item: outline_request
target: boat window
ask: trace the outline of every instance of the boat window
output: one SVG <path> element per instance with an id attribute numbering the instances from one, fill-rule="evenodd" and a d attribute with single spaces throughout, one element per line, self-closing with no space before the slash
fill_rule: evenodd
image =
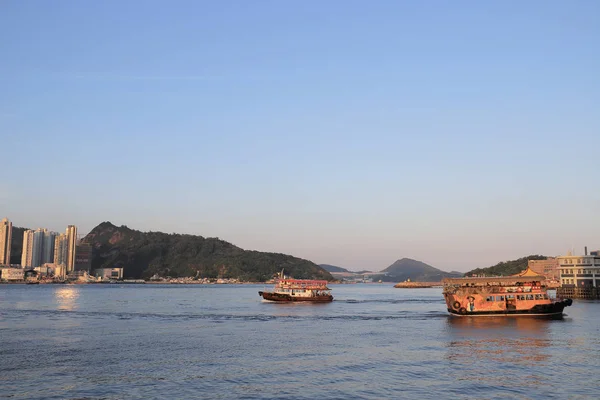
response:
<path id="1" fill-rule="evenodd" d="M 504 301 L 504 296 L 496 296 L 496 301 Z"/>
<path id="2" fill-rule="evenodd" d="M 507 295 L 506 298 L 508 300 L 510 300 L 515 299 L 515 295 Z"/>
<path id="3" fill-rule="evenodd" d="M 543 295 L 539 294 L 536 294 L 535 297 L 536 300 L 540 300 L 543 299 Z"/>
<path id="4" fill-rule="evenodd" d="M 528 300 L 532 300 L 534 299 L 534 295 L 527 295 L 526 298 Z"/>
<path id="5" fill-rule="evenodd" d="M 517 299 L 520 300 L 525 300 L 526 298 L 526 296 L 524 295 L 517 295 Z"/>
<path id="6" fill-rule="evenodd" d="M 494 296 L 487 296 L 486 299 L 486 301 L 494 301 Z"/>

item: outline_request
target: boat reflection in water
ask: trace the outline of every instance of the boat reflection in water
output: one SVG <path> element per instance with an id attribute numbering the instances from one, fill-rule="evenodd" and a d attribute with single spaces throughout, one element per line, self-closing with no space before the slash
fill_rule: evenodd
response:
<path id="1" fill-rule="evenodd" d="M 551 339 L 549 335 L 552 325 L 566 323 L 562 320 L 550 320 L 528 317 L 515 318 L 495 317 L 486 318 L 449 318 L 447 324 L 449 336 L 445 358 L 452 366 L 449 373 L 451 379 L 460 380 L 474 389 L 473 398 L 479 398 L 485 394 L 477 392 L 484 387 L 498 387 L 513 391 L 512 396 L 526 396 L 529 390 L 535 389 L 546 381 L 547 377 L 540 373 L 539 365 L 550 365 L 552 356 Z M 500 367 L 503 373 L 497 372 Z"/>
<path id="2" fill-rule="evenodd" d="M 77 308 L 77 300 L 80 294 L 78 288 L 74 285 L 69 285 L 55 289 L 54 295 L 55 299 L 58 304 L 58 309 L 65 311 L 72 311 Z"/>

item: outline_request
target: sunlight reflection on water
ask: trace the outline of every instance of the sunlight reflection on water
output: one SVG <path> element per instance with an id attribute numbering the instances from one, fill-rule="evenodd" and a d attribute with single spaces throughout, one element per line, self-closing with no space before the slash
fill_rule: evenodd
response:
<path id="1" fill-rule="evenodd" d="M 56 289 L 54 294 L 55 296 L 55 301 L 57 302 L 59 310 L 68 311 L 72 311 L 77 309 L 77 300 L 80 295 L 80 291 L 78 287 L 74 285 L 65 285 Z"/>

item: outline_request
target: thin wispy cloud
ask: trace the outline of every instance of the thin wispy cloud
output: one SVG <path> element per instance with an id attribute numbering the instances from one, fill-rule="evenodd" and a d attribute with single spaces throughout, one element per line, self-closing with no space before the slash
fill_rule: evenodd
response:
<path id="1" fill-rule="evenodd" d="M 207 81 L 220 78 L 218 76 L 200 75 L 89 75 L 77 74 L 72 77 L 79 80 L 111 80 L 134 81 Z"/>

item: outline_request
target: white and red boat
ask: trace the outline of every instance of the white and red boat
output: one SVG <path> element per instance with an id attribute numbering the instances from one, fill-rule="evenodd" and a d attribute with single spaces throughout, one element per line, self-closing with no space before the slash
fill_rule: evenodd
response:
<path id="1" fill-rule="evenodd" d="M 328 288 L 326 280 L 311 280 L 284 278 L 277 278 L 273 291 L 259 291 L 259 296 L 263 297 L 265 300 L 283 302 L 329 302 L 333 301 L 330 288 Z"/>

